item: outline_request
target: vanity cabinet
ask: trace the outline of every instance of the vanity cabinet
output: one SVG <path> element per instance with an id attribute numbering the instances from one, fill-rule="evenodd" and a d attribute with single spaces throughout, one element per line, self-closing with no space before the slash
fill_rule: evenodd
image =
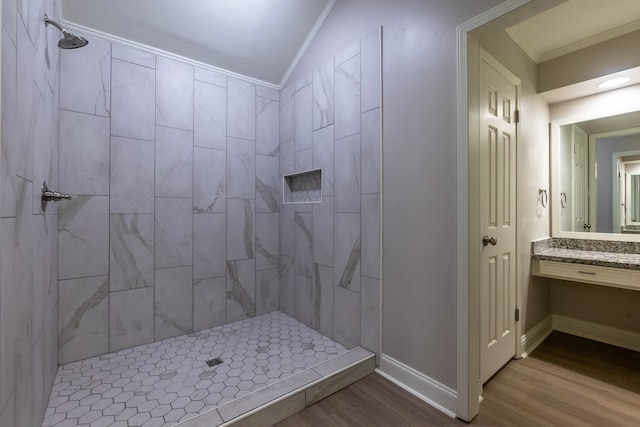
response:
<path id="1" fill-rule="evenodd" d="M 633 290 L 640 290 L 640 271 L 632 269 L 581 264 L 570 262 L 555 261 L 539 259 L 533 259 L 532 274 L 539 276 L 579 282 Z"/>

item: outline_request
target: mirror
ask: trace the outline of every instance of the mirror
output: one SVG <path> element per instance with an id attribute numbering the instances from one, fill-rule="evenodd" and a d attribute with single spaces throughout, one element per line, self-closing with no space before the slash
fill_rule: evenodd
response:
<path id="1" fill-rule="evenodd" d="M 556 237 L 640 241 L 640 106 L 615 114 L 599 112 L 592 99 L 587 108 L 570 111 L 565 104 L 555 110 L 556 115 L 560 110 L 566 117 L 558 118 L 551 123 L 552 190 L 551 195 L 552 219 L 552 235 Z M 550 109 L 554 117 L 554 104 Z M 574 99 L 573 104 L 579 103 Z"/>

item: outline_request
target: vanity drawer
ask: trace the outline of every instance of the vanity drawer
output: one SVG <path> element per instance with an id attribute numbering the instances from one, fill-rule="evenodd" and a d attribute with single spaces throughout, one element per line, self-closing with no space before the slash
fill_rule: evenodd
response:
<path id="1" fill-rule="evenodd" d="M 535 275 L 560 279 L 620 288 L 635 290 L 640 290 L 640 271 L 630 269 L 606 267 L 542 260 L 534 260 L 533 273 Z"/>

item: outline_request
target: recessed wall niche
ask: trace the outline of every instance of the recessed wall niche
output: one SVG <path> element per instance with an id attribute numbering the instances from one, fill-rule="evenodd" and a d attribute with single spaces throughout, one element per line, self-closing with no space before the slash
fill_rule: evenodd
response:
<path id="1" fill-rule="evenodd" d="M 322 203 L 322 191 L 321 187 L 322 179 L 322 169 L 311 170 L 283 176 L 283 204 L 313 203 Z"/>

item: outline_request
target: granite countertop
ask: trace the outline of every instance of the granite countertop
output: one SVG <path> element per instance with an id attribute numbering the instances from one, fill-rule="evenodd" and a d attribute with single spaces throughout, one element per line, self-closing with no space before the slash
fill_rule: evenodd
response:
<path id="1" fill-rule="evenodd" d="M 566 239 L 547 239 L 542 241 L 533 242 L 533 248 L 532 255 L 534 259 L 562 262 L 589 265 L 640 270 L 640 254 L 635 251 L 633 247 L 620 247 L 609 241 L 606 245 L 599 244 L 596 240 L 592 244 L 584 246 L 573 244 L 567 244 Z M 593 250 L 590 249 L 602 249 L 605 248 L 609 251 Z"/>

